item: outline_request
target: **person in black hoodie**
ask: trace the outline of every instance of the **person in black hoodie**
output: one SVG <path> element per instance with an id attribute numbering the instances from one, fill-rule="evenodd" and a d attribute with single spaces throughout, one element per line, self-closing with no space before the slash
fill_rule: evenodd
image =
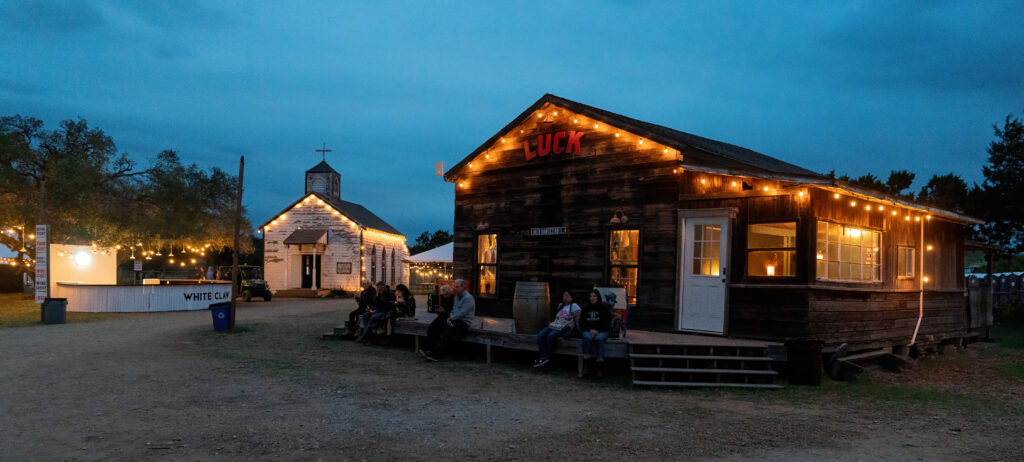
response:
<path id="1" fill-rule="evenodd" d="M 373 306 L 368 308 L 367 312 L 362 317 L 364 327 L 364 331 L 356 340 L 357 342 L 366 343 L 366 335 L 370 332 L 379 324 L 386 322 L 390 313 L 395 309 L 395 296 L 383 282 L 379 282 L 377 286 L 377 294 L 374 300 Z"/>
<path id="2" fill-rule="evenodd" d="M 356 298 L 358 304 L 357 309 L 352 311 L 349 315 L 348 330 L 348 335 L 352 338 L 358 337 L 361 333 L 360 321 L 361 317 L 373 303 L 376 296 L 376 290 L 372 282 L 365 280 L 362 284 L 363 290 Z"/>
<path id="3" fill-rule="evenodd" d="M 607 307 L 602 301 L 601 293 L 595 289 L 590 292 L 588 302 L 582 309 L 579 322 L 582 340 L 581 345 L 582 355 L 587 365 L 587 369 L 594 372 L 600 378 L 603 373 L 603 367 L 605 344 L 610 329 L 611 315 Z M 596 363 L 591 367 L 592 351 L 596 351 Z"/>

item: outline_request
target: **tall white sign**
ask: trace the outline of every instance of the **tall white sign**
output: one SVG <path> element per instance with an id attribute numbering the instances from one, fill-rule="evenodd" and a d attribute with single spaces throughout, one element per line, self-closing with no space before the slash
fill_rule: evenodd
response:
<path id="1" fill-rule="evenodd" d="M 37 225 L 35 233 L 36 237 L 35 248 L 36 252 L 35 275 L 35 303 L 45 303 L 45 299 L 49 296 L 49 277 L 48 244 L 48 225 Z"/>

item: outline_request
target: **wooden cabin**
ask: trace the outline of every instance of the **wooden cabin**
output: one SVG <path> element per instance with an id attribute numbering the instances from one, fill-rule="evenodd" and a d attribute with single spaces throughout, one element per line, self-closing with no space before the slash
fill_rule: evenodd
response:
<path id="1" fill-rule="evenodd" d="M 594 286 L 624 286 L 629 304 L 628 327 L 774 340 L 817 339 L 832 347 L 847 342 L 852 349 L 935 343 L 968 334 L 964 296 L 964 241 L 967 226 L 979 220 L 867 190 L 744 148 L 626 117 L 549 94 L 544 96 L 447 172 L 444 179 L 455 184 L 454 275 L 468 280 L 482 315 L 511 317 L 516 282 L 549 281 L 553 305 L 565 289 L 581 297 Z"/>

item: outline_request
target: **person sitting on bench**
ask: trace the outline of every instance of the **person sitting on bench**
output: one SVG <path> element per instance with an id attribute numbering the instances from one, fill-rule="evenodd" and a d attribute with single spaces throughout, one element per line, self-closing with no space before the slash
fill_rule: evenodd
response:
<path id="1" fill-rule="evenodd" d="M 444 285 L 439 288 L 440 293 L 438 299 L 438 305 L 435 309 L 436 316 L 429 326 L 427 332 L 427 341 L 426 345 L 433 345 L 447 326 L 447 320 L 454 303 L 454 299 L 452 287 L 448 285 Z"/>
<path id="2" fill-rule="evenodd" d="M 387 321 L 387 317 L 395 307 L 394 300 L 394 296 L 388 289 L 387 285 L 380 281 L 377 286 L 377 294 L 373 304 L 362 317 L 364 331 L 355 341 L 362 343 L 367 342 L 366 335 L 379 325 Z"/>
<path id="3" fill-rule="evenodd" d="M 554 320 L 537 334 L 538 354 L 538 358 L 534 360 L 534 367 L 539 367 L 549 363 L 548 353 L 554 351 L 558 339 L 564 336 L 571 335 L 573 331 L 579 329 L 579 321 L 581 308 L 573 302 L 572 294 L 568 291 L 564 291 L 562 295 L 562 302 L 559 306 Z"/>
<path id="4" fill-rule="evenodd" d="M 365 280 L 362 284 L 363 290 L 356 298 L 358 304 L 357 309 L 349 313 L 349 321 L 347 325 L 348 335 L 352 338 L 358 337 L 362 333 L 361 326 L 361 317 L 373 303 L 376 295 L 376 290 L 372 282 Z"/>
<path id="5" fill-rule="evenodd" d="M 428 345 L 433 345 L 431 349 L 426 351 L 420 350 L 420 354 L 429 361 L 437 361 L 446 351 L 452 341 L 466 335 L 475 313 L 475 298 L 465 290 L 466 281 L 458 278 L 454 283 L 453 290 L 455 294 L 452 310 L 445 322 L 446 326 L 437 339 L 428 338 Z"/>
<path id="6" fill-rule="evenodd" d="M 403 284 L 398 284 L 395 289 L 396 299 L 396 317 L 410 319 L 415 319 L 416 302 L 415 298 L 407 286 Z"/>
<path id="7" fill-rule="evenodd" d="M 581 347 L 582 356 L 585 362 L 584 375 L 588 376 L 594 374 L 599 378 L 603 376 L 603 366 L 605 346 L 609 331 L 612 317 L 609 309 L 602 301 L 601 293 L 595 289 L 590 292 L 587 305 L 582 308 L 580 319 L 580 328 L 582 340 Z M 595 357 L 590 353 L 596 350 L 596 361 L 591 361 Z"/>

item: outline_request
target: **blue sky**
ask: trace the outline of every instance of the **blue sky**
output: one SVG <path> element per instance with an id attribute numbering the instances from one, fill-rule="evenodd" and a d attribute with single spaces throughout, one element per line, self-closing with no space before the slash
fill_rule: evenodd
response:
<path id="1" fill-rule="evenodd" d="M 63 119 L 81 117 L 104 130 L 143 167 L 162 149 L 176 149 L 184 160 L 235 171 L 239 155 L 246 155 L 246 201 L 252 222 L 259 224 L 303 194 L 303 172 L 321 159 L 315 151 L 323 141 L 333 150 L 327 160 L 342 174 L 342 198 L 363 204 L 412 238 L 424 231 L 452 227 L 453 187 L 433 175 L 434 162 L 456 163 L 546 92 L 647 121 L 742 146 L 821 172 L 886 175 L 892 169 L 917 171 L 916 191 L 932 174 L 955 173 L 979 183 L 993 124 L 1024 109 L 1024 31 L 1019 22 L 1024 9 L 1020 2 L 641 2 L 253 2 L 15 1 L 0 4 L 0 115 L 32 115 L 54 128 Z"/>

